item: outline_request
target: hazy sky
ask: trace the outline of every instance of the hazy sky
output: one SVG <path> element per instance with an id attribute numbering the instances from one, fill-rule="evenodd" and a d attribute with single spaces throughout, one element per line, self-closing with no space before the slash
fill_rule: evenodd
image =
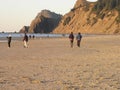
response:
<path id="1" fill-rule="evenodd" d="M 27 26 L 29 26 L 32 20 L 36 17 L 37 13 L 38 13 L 42 11 L 40 10 L 47 9 L 53 12 L 58 13 L 63 15 L 68 12 L 72 9 L 74 5 L 77 0 L 68 0 L 70 1 L 66 0 L 0 0 L 0 33 L 1 31 L 10 32 L 19 31 L 24 25 Z M 95 0 L 89 0 L 92 1 L 97 1 Z"/>

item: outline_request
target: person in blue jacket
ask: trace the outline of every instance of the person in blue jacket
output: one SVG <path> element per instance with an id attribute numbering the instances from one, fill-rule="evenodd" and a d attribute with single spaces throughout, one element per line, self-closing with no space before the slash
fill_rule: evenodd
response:
<path id="1" fill-rule="evenodd" d="M 82 38 L 81 32 L 80 34 L 80 31 L 76 37 L 77 42 L 77 46 L 80 47 L 80 43 Z"/>

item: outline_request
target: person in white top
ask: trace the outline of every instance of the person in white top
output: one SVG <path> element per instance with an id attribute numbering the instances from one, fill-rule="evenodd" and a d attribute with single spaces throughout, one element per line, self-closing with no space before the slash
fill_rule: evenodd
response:
<path id="1" fill-rule="evenodd" d="M 25 34 L 23 39 L 24 47 L 24 48 L 28 48 L 27 41 L 28 43 L 28 37 L 26 33 Z"/>

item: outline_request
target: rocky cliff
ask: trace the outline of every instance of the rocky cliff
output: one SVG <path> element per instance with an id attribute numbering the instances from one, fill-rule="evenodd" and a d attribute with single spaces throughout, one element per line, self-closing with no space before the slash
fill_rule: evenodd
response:
<path id="1" fill-rule="evenodd" d="M 39 13 L 38 14 L 35 19 L 31 22 L 30 27 L 28 32 L 33 33 L 31 32 L 36 33 L 48 33 L 52 32 L 53 29 L 56 28 L 56 27 L 61 19 L 62 15 L 58 14 L 55 13 L 48 10 L 43 10 Z"/>
<path id="2" fill-rule="evenodd" d="M 54 29 L 53 33 L 68 33 L 72 32 L 77 33 L 79 32 L 84 33 L 103 34 L 113 34 L 120 33 L 120 0 L 99 0 L 96 2 L 89 2 L 85 0 L 77 0 L 76 4 L 75 5 L 71 10 L 71 11 L 64 15 L 61 20 L 57 28 L 55 29 Z"/>

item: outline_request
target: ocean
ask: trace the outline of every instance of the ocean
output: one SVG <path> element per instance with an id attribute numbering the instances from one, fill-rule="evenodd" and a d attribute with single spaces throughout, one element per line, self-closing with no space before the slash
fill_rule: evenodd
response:
<path id="1" fill-rule="evenodd" d="M 34 35 L 35 37 L 36 38 L 57 38 L 68 37 L 68 34 L 44 34 L 36 33 L 38 34 L 32 33 L 34 34 L 29 33 L 27 34 L 29 38 L 31 37 L 32 39 Z M 7 42 L 7 38 L 10 34 L 12 36 L 12 40 L 20 40 L 24 37 L 24 33 L 0 33 L 0 42 Z"/>
<path id="2" fill-rule="evenodd" d="M 35 33 L 37 34 L 33 33 L 27 33 L 27 34 L 29 37 L 30 39 L 30 35 L 32 39 L 33 37 L 34 35 L 35 37 L 36 38 L 68 38 L 69 34 L 47 34 Z M 12 36 L 12 40 L 16 41 L 17 40 L 22 40 L 24 36 L 24 33 L 0 33 L 0 42 L 7 42 L 7 38 L 9 34 L 10 35 Z M 88 37 L 91 36 L 89 37 L 94 36 L 99 36 L 95 34 L 82 34 L 83 37 Z M 77 34 L 74 34 L 75 38 Z M 99 35 L 100 35 L 100 34 L 99 33 Z"/>

